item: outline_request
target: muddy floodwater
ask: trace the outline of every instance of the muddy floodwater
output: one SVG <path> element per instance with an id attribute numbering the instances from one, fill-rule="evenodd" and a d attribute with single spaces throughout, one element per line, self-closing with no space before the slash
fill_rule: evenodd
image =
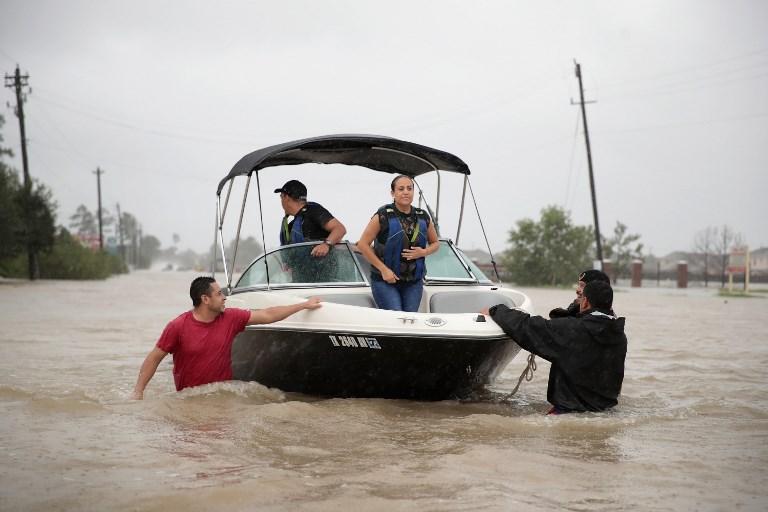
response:
<path id="1" fill-rule="evenodd" d="M 535 376 L 509 404 L 491 400 L 427 402 L 371 399 L 319 399 L 265 388 L 257 383 L 227 382 L 174 392 L 170 356 L 162 363 L 142 402 L 128 400 L 140 365 L 167 322 L 189 306 L 188 287 L 193 274 L 177 272 L 138 272 L 100 282 L 47 281 L 32 283 L 0 281 L 0 511 L 109 510 L 182 511 L 317 510 L 417 510 L 421 512 L 451 510 L 767 510 L 768 501 L 768 294 L 763 298 L 721 298 L 714 289 L 617 288 L 615 310 L 627 319 L 629 346 L 623 392 L 618 407 L 610 413 L 545 416 L 548 364 L 540 360 Z M 525 289 L 540 314 L 571 301 L 573 290 Z M 493 388 L 501 393 L 513 388 L 526 360 L 522 352 L 508 367 Z"/>

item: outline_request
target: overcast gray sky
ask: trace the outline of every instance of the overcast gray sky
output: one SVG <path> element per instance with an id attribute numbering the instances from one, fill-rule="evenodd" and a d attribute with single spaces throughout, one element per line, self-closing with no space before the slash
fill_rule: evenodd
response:
<path id="1" fill-rule="evenodd" d="M 452 152 L 467 162 L 493 251 L 504 249 L 509 229 L 521 218 L 536 218 L 547 204 L 566 207 L 577 224 L 592 224 L 585 148 L 578 107 L 569 104 L 579 96 L 572 59 L 582 63 L 588 110 L 601 228 L 607 235 L 620 220 L 656 255 L 691 249 L 696 232 L 710 225 L 730 225 L 754 248 L 768 245 L 768 1 L 578 1 L 497 2 L 239 1 L 65 1 L 3 0 L 0 4 L 0 70 L 10 74 L 19 63 L 33 90 L 25 105 L 31 174 L 51 187 L 59 204 L 58 221 L 65 224 L 80 203 L 96 209 L 95 167 L 106 170 L 102 184 L 104 205 L 113 211 L 116 201 L 168 246 L 173 232 L 181 235 L 180 247 L 202 251 L 212 243 L 215 186 L 242 155 L 262 147 L 294 139 L 334 133 L 372 133 L 404 139 Z M 349 227 L 348 239 L 356 240 L 370 215 L 388 200 L 389 176 L 349 167 L 299 166 L 264 171 L 260 185 L 270 191 L 294 176 L 307 183 L 311 199 L 323 204 Z M 454 237 L 461 181 L 445 179 L 440 211 L 443 235 Z M 4 139 L 18 153 L 13 164 L 21 170 L 17 119 L 5 103 L 14 103 L 11 89 L 3 89 Z M 276 245 L 280 202 L 268 192 L 264 194 L 267 246 Z M 467 249 L 483 246 L 479 227 L 470 221 L 462 230 L 460 244 Z M 255 205 L 247 212 L 246 234 L 258 234 Z"/>

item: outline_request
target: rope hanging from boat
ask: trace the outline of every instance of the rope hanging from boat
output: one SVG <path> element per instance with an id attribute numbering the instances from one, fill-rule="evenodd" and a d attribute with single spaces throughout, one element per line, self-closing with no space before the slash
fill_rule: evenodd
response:
<path id="1" fill-rule="evenodd" d="M 487 236 L 477 204 L 472 187 L 471 183 L 467 178 L 467 183 L 469 186 L 469 188 L 481 228 L 486 244 L 494 271 L 498 282 L 501 282 L 494 256 L 491 250 L 488 240 Z"/>
<path id="2" fill-rule="evenodd" d="M 533 353 L 529 353 L 527 360 L 528 362 L 526 367 L 523 371 L 518 380 L 517 384 L 513 390 L 501 399 L 502 402 L 508 401 L 518 390 L 523 380 L 530 382 L 533 378 L 535 370 L 536 372 L 537 366 L 535 360 L 535 356 Z"/>

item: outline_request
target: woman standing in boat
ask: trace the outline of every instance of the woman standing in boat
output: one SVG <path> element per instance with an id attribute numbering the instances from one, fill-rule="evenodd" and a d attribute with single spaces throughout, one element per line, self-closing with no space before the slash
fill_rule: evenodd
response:
<path id="1" fill-rule="evenodd" d="M 414 182 L 409 176 L 399 175 L 391 182 L 392 203 L 379 208 L 366 227 L 356 246 L 371 265 L 371 285 L 374 299 L 380 309 L 414 312 L 418 310 L 422 295 L 423 279 L 426 273 L 425 257 L 437 251 L 439 247 L 437 233 L 431 220 L 425 211 L 412 206 L 414 194 Z"/>

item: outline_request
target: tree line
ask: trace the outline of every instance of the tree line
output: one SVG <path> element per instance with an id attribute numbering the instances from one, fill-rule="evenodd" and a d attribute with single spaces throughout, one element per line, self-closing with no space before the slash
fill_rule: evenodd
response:
<path id="1" fill-rule="evenodd" d="M 537 285 L 560 286 L 572 284 L 579 272 L 592 267 L 596 256 L 594 231 L 592 227 L 574 225 L 569 212 L 558 206 L 549 206 L 544 208 L 538 221 L 527 218 L 518 221 L 509 233 L 509 247 L 502 255 L 501 264 L 505 279 L 520 285 Z M 632 260 L 643 257 L 643 244 L 639 242 L 641 235 L 629 233 L 626 224 L 617 222 L 610 237 L 601 237 L 604 257 L 613 263 L 613 280 L 629 275 Z"/>
<path id="2" fill-rule="evenodd" d="M 33 180 L 27 187 L 21 183 L 18 171 L 7 164 L 5 158 L 14 156 L 12 150 L 3 146 L 2 127 L 5 121 L 0 115 L 0 276 L 17 278 L 82 279 L 102 279 L 114 274 L 127 272 L 128 264 L 141 268 L 148 267 L 153 257 L 158 253 L 160 242 L 152 235 L 138 236 L 138 221 L 127 212 L 119 216 L 120 233 L 136 243 L 126 244 L 124 248 L 145 248 L 140 252 L 134 253 L 94 250 L 83 243 L 96 233 L 95 216 L 82 204 L 70 219 L 69 229 L 57 224 L 55 213 L 57 206 L 50 189 L 38 180 Z M 112 222 L 116 219 L 102 210 Z"/>
<path id="3" fill-rule="evenodd" d="M 108 252 L 118 255 L 125 263 L 135 268 L 142 269 L 149 268 L 152 263 L 161 253 L 161 241 L 153 235 L 143 233 L 141 225 L 136 217 L 128 212 L 121 212 L 114 214 L 107 208 L 102 207 L 101 212 L 102 235 L 105 240 L 105 247 Z M 71 231 L 81 242 L 95 246 L 99 241 L 99 231 L 98 226 L 99 210 L 92 212 L 82 203 L 69 218 L 69 227 Z"/>
<path id="4" fill-rule="evenodd" d="M 528 218 L 521 220 L 509 232 L 508 247 L 501 256 L 501 269 L 504 279 L 520 285 L 538 285 L 559 286 L 572 284 L 575 276 L 584 269 L 592 268 L 596 255 L 593 227 L 573 225 L 569 212 L 557 206 L 548 206 L 542 210 L 538 221 Z M 730 249 L 743 245 L 743 237 L 728 225 L 721 227 L 709 226 L 696 234 L 693 246 L 692 263 L 703 268 L 703 279 L 706 287 L 710 276 L 719 275 L 721 286 L 725 286 Z M 617 221 L 610 237 L 601 237 L 604 259 L 610 261 L 612 269 L 609 273 L 615 283 L 618 278 L 630 278 L 632 261 L 638 259 L 654 258 L 644 253 L 644 247 L 639 234 L 631 233 L 624 223 Z"/>
<path id="5" fill-rule="evenodd" d="M 724 287 L 726 281 L 729 252 L 732 247 L 739 247 L 744 245 L 744 241 L 742 235 L 726 225 L 720 227 L 716 226 L 709 226 L 697 232 L 694 239 L 693 248 L 695 252 L 701 255 L 703 266 L 703 278 L 705 286 L 708 286 L 709 278 L 711 274 L 710 269 L 715 269 L 720 276 L 721 287 Z"/>

